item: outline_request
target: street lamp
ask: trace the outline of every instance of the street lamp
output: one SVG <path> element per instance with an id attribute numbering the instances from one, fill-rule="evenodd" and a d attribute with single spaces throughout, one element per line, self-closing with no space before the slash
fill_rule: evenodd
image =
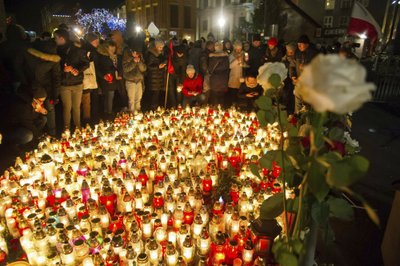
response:
<path id="1" fill-rule="evenodd" d="M 138 25 L 136 25 L 135 29 L 136 33 L 140 33 L 142 31 L 142 27 Z"/>
<path id="2" fill-rule="evenodd" d="M 218 20 L 218 25 L 220 28 L 220 32 L 221 36 L 220 37 L 222 36 L 223 38 L 224 28 L 226 22 L 222 14 L 221 13 L 221 16 Z"/>

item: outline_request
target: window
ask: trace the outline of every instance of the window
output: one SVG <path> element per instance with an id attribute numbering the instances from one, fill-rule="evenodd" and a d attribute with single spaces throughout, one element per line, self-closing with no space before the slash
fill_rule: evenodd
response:
<path id="1" fill-rule="evenodd" d="M 206 7 L 207 9 L 209 5 L 208 0 L 203 0 L 203 6 L 204 10 Z"/>
<path id="2" fill-rule="evenodd" d="M 189 6 L 185 6 L 184 9 L 184 28 L 191 28 L 191 7 Z"/>
<path id="3" fill-rule="evenodd" d="M 179 26 L 179 9 L 178 5 L 170 5 L 170 27 L 174 28 L 178 28 Z"/>
<path id="4" fill-rule="evenodd" d="M 352 8 L 353 2 L 352 0 L 341 0 L 340 7 L 342 9 L 348 9 Z"/>
<path id="5" fill-rule="evenodd" d="M 325 28 L 328 28 L 333 27 L 333 16 L 325 16 L 323 20 L 323 24 Z"/>
<path id="6" fill-rule="evenodd" d="M 326 0 L 325 3 L 325 9 L 328 10 L 334 10 L 335 8 L 335 0 Z"/>
<path id="7" fill-rule="evenodd" d="M 215 7 L 220 7 L 221 5 L 221 0 L 215 0 Z"/>
<path id="8" fill-rule="evenodd" d="M 225 6 L 229 5 L 230 3 L 231 5 L 231 0 L 225 0 L 224 3 Z"/>
<path id="9" fill-rule="evenodd" d="M 202 30 L 203 32 L 208 31 L 208 20 L 204 20 L 202 23 Z"/>
<path id="10" fill-rule="evenodd" d="M 158 6 L 153 6 L 154 23 L 157 25 L 158 25 L 158 20 L 159 22 L 158 17 Z"/>
<path id="11" fill-rule="evenodd" d="M 340 19 L 340 26 L 342 27 L 346 27 L 348 26 L 349 18 L 348 16 L 341 16 Z"/>

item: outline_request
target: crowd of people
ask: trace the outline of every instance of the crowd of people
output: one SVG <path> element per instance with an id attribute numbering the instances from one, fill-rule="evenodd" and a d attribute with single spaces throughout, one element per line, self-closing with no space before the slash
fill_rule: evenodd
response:
<path id="1" fill-rule="evenodd" d="M 26 143 L 36 139 L 45 129 L 52 137 L 64 129 L 79 128 L 89 122 L 95 123 L 102 119 L 112 119 L 114 112 L 121 111 L 135 112 L 153 110 L 166 104 L 167 108 L 208 104 L 228 107 L 234 104 L 246 111 L 254 109 L 254 101 L 263 93 L 263 89 L 257 82 L 258 70 L 263 64 L 271 62 L 283 62 L 288 68 L 288 76 L 281 91 L 281 101 L 287 108 L 288 113 L 295 113 L 301 106 L 301 100 L 297 100 L 293 93 L 297 80 L 305 66 L 320 52 L 311 43 L 306 35 L 301 36 L 296 42 L 283 43 L 272 37 L 263 45 L 259 34 L 254 34 L 249 42 L 224 40 L 219 41 L 210 36 L 207 40 L 203 38 L 192 43 L 174 38 L 166 42 L 160 39 L 151 38 L 147 40 L 133 37 L 125 40 L 120 31 L 112 31 L 106 38 L 95 32 L 87 33 L 83 38 L 79 38 L 65 25 L 61 25 L 52 34 L 43 33 L 41 37 L 33 41 L 27 41 L 27 37 L 22 27 L 18 25 L 9 25 L 6 32 L 6 40 L 0 44 L 0 83 L 3 103 L 13 99 L 12 108 L 5 108 L 13 112 L 10 126 L 3 124 L 0 130 L 13 133 L 9 135 L 9 139 L 16 139 L 20 143 Z M 56 109 L 61 109 L 63 128 L 57 128 Z M 343 48 L 340 52 L 343 56 L 350 57 L 352 52 Z M 14 99 L 6 95 L 15 95 Z"/>

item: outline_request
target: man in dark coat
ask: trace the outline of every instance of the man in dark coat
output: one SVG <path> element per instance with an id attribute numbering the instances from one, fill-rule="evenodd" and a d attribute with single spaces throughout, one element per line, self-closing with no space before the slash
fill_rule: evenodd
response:
<path id="1" fill-rule="evenodd" d="M 56 136 L 56 129 L 55 104 L 57 104 L 59 96 L 61 84 L 61 71 L 60 62 L 61 58 L 56 53 L 56 43 L 52 40 L 45 41 L 39 41 L 34 44 L 32 48 L 27 49 L 25 53 L 19 54 L 22 58 L 20 67 L 21 71 L 21 90 L 24 89 L 29 93 L 42 89 L 46 90 L 47 97 L 44 103 L 44 106 L 47 111 L 47 125 L 48 133 L 52 136 Z"/>
<path id="2" fill-rule="evenodd" d="M 147 66 L 147 71 L 146 84 L 147 88 L 151 91 L 151 107 L 154 111 L 160 104 L 160 97 L 161 91 L 165 91 L 165 78 L 167 62 L 165 56 L 163 55 L 164 43 L 160 40 L 156 40 L 149 48 L 147 52 L 146 62 Z"/>
<path id="3" fill-rule="evenodd" d="M 298 77 L 300 76 L 305 66 L 311 63 L 312 59 L 318 55 L 318 51 L 314 49 L 314 48 L 310 46 L 310 41 L 307 35 L 302 35 L 298 40 L 298 49 L 296 52 L 295 57 L 296 69 L 297 77 L 292 77 L 294 84 L 296 85 Z M 303 106 L 303 102 L 301 98 L 296 95 L 295 102 L 295 113 L 297 113 L 301 110 Z"/>
<path id="4" fill-rule="evenodd" d="M 245 71 L 250 74 L 257 73 L 260 66 L 264 64 L 265 53 L 261 46 L 261 38 L 260 34 L 254 34 L 252 40 L 252 44 L 248 52 L 248 56 L 245 56 L 248 58 L 247 62 L 246 62 L 249 67 Z"/>
<path id="5" fill-rule="evenodd" d="M 174 48 L 172 59 L 172 62 L 174 73 L 169 75 L 169 80 L 168 85 L 169 83 L 168 94 L 168 106 L 173 108 L 176 107 L 179 102 L 181 102 L 181 94 L 177 92 L 177 87 L 182 85 L 184 80 L 186 76 L 187 58 L 187 54 L 185 52 L 185 48 L 183 45 L 179 45 Z"/>
<path id="6" fill-rule="evenodd" d="M 225 103 L 225 95 L 228 90 L 229 73 L 230 69 L 229 57 L 227 53 L 223 51 L 223 44 L 220 42 L 215 42 L 215 53 L 210 53 L 209 57 L 208 72 L 210 76 L 210 104 L 215 105 L 219 105 L 217 104 L 224 105 Z"/>
<path id="7" fill-rule="evenodd" d="M 197 74 L 198 73 L 200 72 L 200 59 L 202 51 L 202 44 L 201 40 L 197 40 L 194 44 L 194 45 L 189 51 L 188 60 L 188 64 L 193 65 Z"/>
<path id="8" fill-rule="evenodd" d="M 63 70 L 61 82 L 61 99 L 63 103 L 63 107 L 64 129 L 70 129 L 71 117 L 71 109 L 72 111 L 74 123 L 77 128 L 81 128 L 80 112 L 83 89 L 83 73 L 89 66 L 89 60 L 87 57 L 85 50 L 80 47 L 80 43 L 75 43 L 70 40 L 70 34 L 67 30 L 59 29 L 54 32 L 55 40 L 58 47 L 58 53 L 61 58 L 61 66 Z"/>

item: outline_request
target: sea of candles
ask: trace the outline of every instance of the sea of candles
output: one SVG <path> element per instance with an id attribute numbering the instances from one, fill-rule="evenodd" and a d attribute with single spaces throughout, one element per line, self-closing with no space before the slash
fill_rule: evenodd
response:
<path id="1" fill-rule="evenodd" d="M 227 110 L 205 107 L 158 111 L 142 114 L 121 114 L 112 122 L 100 123 L 93 128 L 87 127 L 73 133 L 66 131 L 59 140 L 48 137 L 43 140 L 35 151 L 28 153 L 24 159 L 17 158 L 15 166 L 8 169 L 1 177 L 0 214 L 0 234 L 8 231 L 12 238 L 18 239 L 30 265 L 107 265 L 222 265 L 254 265 L 261 261 L 254 247 L 257 243 L 251 233 L 250 223 L 259 216 L 260 206 L 265 199 L 280 191 L 280 185 L 276 178 L 280 175 L 280 168 L 276 165 L 271 169 L 263 169 L 260 174 L 261 178 L 254 176 L 250 170 L 250 163 L 257 163 L 259 156 L 277 147 L 280 135 L 275 124 L 261 130 L 254 113 L 242 113 L 233 108 Z M 220 183 L 220 174 L 232 173 L 240 185 L 232 185 L 229 194 L 231 199 L 221 199 L 213 202 L 213 194 Z M 0 237 L 0 250 L 9 253 L 4 237 Z"/>

